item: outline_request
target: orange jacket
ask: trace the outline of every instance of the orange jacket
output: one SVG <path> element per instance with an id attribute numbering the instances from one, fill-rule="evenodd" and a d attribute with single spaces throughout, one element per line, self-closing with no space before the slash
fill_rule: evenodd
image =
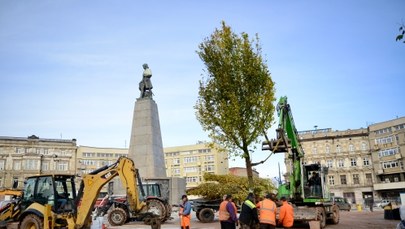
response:
<path id="1" fill-rule="evenodd" d="M 257 210 L 259 210 L 260 215 L 259 217 L 260 223 L 267 224 L 276 225 L 276 213 L 277 209 L 276 205 L 272 200 L 268 199 L 264 199 L 264 200 L 259 202 L 258 205 L 261 207 Z"/>
<path id="2" fill-rule="evenodd" d="M 226 206 L 227 205 L 229 201 L 225 200 L 221 202 L 219 209 L 219 220 L 221 221 L 225 221 L 229 219 L 230 217 L 230 213 L 227 211 Z"/>
<path id="3" fill-rule="evenodd" d="M 283 227 L 292 227 L 294 222 L 294 212 L 293 208 L 287 201 L 283 201 L 283 205 L 280 208 L 279 219 L 279 223 L 283 225 Z"/>

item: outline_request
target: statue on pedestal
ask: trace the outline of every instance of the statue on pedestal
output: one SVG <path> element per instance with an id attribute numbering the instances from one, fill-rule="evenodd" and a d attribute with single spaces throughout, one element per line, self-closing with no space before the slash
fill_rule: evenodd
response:
<path id="1" fill-rule="evenodd" d="M 152 94 L 152 89 L 153 87 L 151 81 L 152 73 L 148 66 L 148 64 L 144 63 L 146 64 L 143 64 L 144 71 L 143 73 L 143 77 L 139 84 L 139 89 L 141 93 L 140 96 L 140 98 L 152 98 L 153 92 Z"/>

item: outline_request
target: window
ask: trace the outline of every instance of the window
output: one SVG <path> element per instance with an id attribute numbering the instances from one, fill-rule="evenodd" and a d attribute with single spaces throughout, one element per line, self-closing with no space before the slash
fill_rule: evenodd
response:
<path id="1" fill-rule="evenodd" d="M 346 175 L 340 175 L 341 186 L 342 185 L 346 185 L 347 183 L 346 179 Z"/>
<path id="2" fill-rule="evenodd" d="M 405 128 L 405 124 L 402 124 L 398 125 L 394 127 L 396 131 L 397 130 L 404 129 Z"/>
<path id="3" fill-rule="evenodd" d="M 179 168 L 176 168 L 172 169 L 172 174 L 175 175 L 179 175 L 180 173 L 180 169 Z"/>
<path id="4" fill-rule="evenodd" d="M 214 155 L 208 155 L 206 156 L 205 157 L 205 161 L 214 161 Z"/>
<path id="5" fill-rule="evenodd" d="M 328 168 L 332 168 L 333 166 L 333 161 L 331 160 L 327 160 L 327 166 Z"/>
<path id="6" fill-rule="evenodd" d="M 386 133 L 391 133 L 391 129 L 389 126 L 388 128 L 380 129 L 373 132 L 377 135 L 378 135 Z"/>
<path id="7" fill-rule="evenodd" d="M 402 168 L 402 162 L 398 161 L 385 161 L 387 162 L 382 162 L 381 165 L 382 168 L 385 169 L 400 167 L 401 166 Z"/>
<path id="8" fill-rule="evenodd" d="M 391 149 L 380 150 L 378 154 L 380 158 L 381 157 L 382 157 L 394 155 L 398 153 L 398 148 L 389 148 Z"/>
<path id="9" fill-rule="evenodd" d="M 369 166 L 370 164 L 369 158 L 368 157 L 364 157 L 366 158 L 363 158 L 363 165 L 365 166 Z"/>
<path id="10" fill-rule="evenodd" d="M 317 148 L 315 147 L 312 148 L 312 153 L 315 154 L 317 154 Z"/>
<path id="11" fill-rule="evenodd" d="M 0 170 L 5 170 L 5 160 L 0 160 Z"/>
<path id="12" fill-rule="evenodd" d="M 211 151 L 211 149 L 202 149 L 198 150 L 198 153 L 210 153 Z"/>
<path id="13" fill-rule="evenodd" d="M 15 160 L 13 163 L 13 170 L 21 170 L 21 160 Z"/>
<path id="14" fill-rule="evenodd" d="M 357 185 L 360 184 L 359 178 L 359 174 L 353 174 L 353 184 Z"/>
<path id="15" fill-rule="evenodd" d="M 357 166 L 357 162 L 355 158 L 351 158 L 351 166 Z"/>
<path id="16" fill-rule="evenodd" d="M 335 184 L 334 181 L 334 176 L 328 176 L 328 179 L 329 185 L 334 185 Z"/>
<path id="17" fill-rule="evenodd" d="M 48 171 L 49 169 L 49 163 L 50 165 L 49 161 L 43 161 L 41 166 L 41 170 L 44 171 Z"/>
<path id="18" fill-rule="evenodd" d="M 68 162 L 66 161 L 61 161 L 57 162 L 56 166 L 56 170 L 59 171 L 68 171 L 69 167 L 68 166 Z"/>
<path id="19" fill-rule="evenodd" d="M 344 167 L 344 160 L 343 159 L 339 159 L 338 163 L 338 167 Z"/>
<path id="20" fill-rule="evenodd" d="M 180 159 L 178 158 L 173 158 L 173 164 L 175 165 L 180 164 Z"/>
<path id="21" fill-rule="evenodd" d="M 341 152 L 341 147 L 342 146 L 338 145 L 336 147 L 336 152 L 339 153 Z"/>
<path id="22" fill-rule="evenodd" d="M 26 161 L 25 159 L 24 169 L 27 170 L 36 170 L 40 167 L 38 165 L 39 160 L 35 159 L 27 159 Z"/>
<path id="23" fill-rule="evenodd" d="M 325 149 L 326 153 L 330 153 L 330 148 L 328 144 Z"/>
<path id="24" fill-rule="evenodd" d="M 199 182 L 199 177 L 195 176 L 191 177 L 186 177 L 186 182 L 188 183 L 192 182 L 191 183 Z"/>
<path id="25" fill-rule="evenodd" d="M 393 142 L 393 138 L 394 137 L 390 136 L 388 137 L 387 137 L 375 139 L 375 144 L 384 144 L 391 143 Z"/>
<path id="26" fill-rule="evenodd" d="M 370 185 L 372 184 L 372 174 L 370 173 L 366 173 L 365 175 L 366 179 L 366 183 Z"/>
<path id="27" fill-rule="evenodd" d="M 361 147 L 363 151 L 366 151 L 367 150 L 367 146 L 365 142 L 362 142 Z"/>
<path id="28" fill-rule="evenodd" d="M 350 144 L 349 147 L 349 151 L 352 152 L 356 149 L 355 148 L 353 144 Z"/>
<path id="29" fill-rule="evenodd" d="M 19 182 L 18 177 L 13 177 L 13 186 L 11 187 L 16 188 L 20 187 L 19 186 Z"/>
<path id="30" fill-rule="evenodd" d="M 215 171 L 215 166 L 213 165 L 205 165 L 205 170 L 206 172 L 210 172 Z"/>
<path id="31" fill-rule="evenodd" d="M 188 173 L 189 172 L 197 172 L 198 171 L 197 167 L 193 166 L 195 167 L 186 167 L 184 168 L 184 172 Z"/>
<path id="32" fill-rule="evenodd" d="M 197 162 L 197 157 L 195 156 L 191 157 L 184 157 L 184 163 L 190 163 Z"/>

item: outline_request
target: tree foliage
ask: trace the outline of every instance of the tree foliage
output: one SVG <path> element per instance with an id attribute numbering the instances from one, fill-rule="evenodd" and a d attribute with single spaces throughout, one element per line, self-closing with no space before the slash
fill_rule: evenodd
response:
<path id="1" fill-rule="evenodd" d="M 205 172 L 204 177 L 205 182 L 194 188 L 187 191 L 187 194 L 192 195 L 198 195 L 211 200 L 217 199 L 221 199 L 225 194 L 232 194 L 234 201 L 243 201 L 247 196 L 249 192 L 249 188 L 248 181 L 247 177 L 243 177 L 227 174 L 229 175 L 218 175 L 206 173 Z M 253 177 L 254 185 L 255 189 L 253 191 L 256 195 L 261 196 L 267 193 L 272 192 L 275 188 L 272 182 L 267 179 Z"/>
<path id="2" fill-rule="evenodd" d="M 222 28 L 216 30 L 199 45 L 198 55 L 205 65 L 204 74 L 199 87 L 199 96 L 195 106 L 197 119 L 214 143 L 221 146 L 233 155 L 241 156 L 245 160 L 249 182 L 253 186 L 251 161 L 249 151 L 251 146 L 258 142 L 258 138 L 262 133 L 270 128 L 273 120 L 274 106 L 274 83 L 271 78 L 266 62 L 262 57 L 261 47 L 257 33 L 254 39 L 250 40 L 248 34 L 242 32 L 240 36 L 233 32 L 229 26 L 222 22 Z"/>
<path id="3" fill-rule="evenodd" d="M 400 41 L 403 40 L 405 33 L 405 27 L 403 24 L 399 29 L 400 34 L 398 36 L 397 34 L 396 41 Z M 402 42 L 405 43 L 405 40 Z"/>

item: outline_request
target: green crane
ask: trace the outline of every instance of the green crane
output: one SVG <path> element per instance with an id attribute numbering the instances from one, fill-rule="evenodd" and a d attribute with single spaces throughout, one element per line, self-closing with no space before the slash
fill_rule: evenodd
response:
<path id="1" fill-rule="evenodd" d="M 287 97 L 285 96 L 280 98 L 276 109 L 279 117 L 279 124 L 276 130 L 277 139 L 263 142 L 262 150 L 269 150 L 275 153 L 285 153 L 291 167 L 291 172 L 286 183 L 279 185 L 278 192 L 278 198 L 284 196 L 297 207 L 303 207 L 295 209 L 295 220 L 300 221 L 319 221 L 322 229 L 326 226 L 326 219 L 337 225 L 339 221 L 339 208 L 331 202 L 330 195 L 327 184 L 326 179 L 328 168 L 317 163 L 313 164 L 304 164 L 304 158 L 305 154 L 300 142 L 299 136 L 294 121 L 290 106 L 287 101 Z"/>

